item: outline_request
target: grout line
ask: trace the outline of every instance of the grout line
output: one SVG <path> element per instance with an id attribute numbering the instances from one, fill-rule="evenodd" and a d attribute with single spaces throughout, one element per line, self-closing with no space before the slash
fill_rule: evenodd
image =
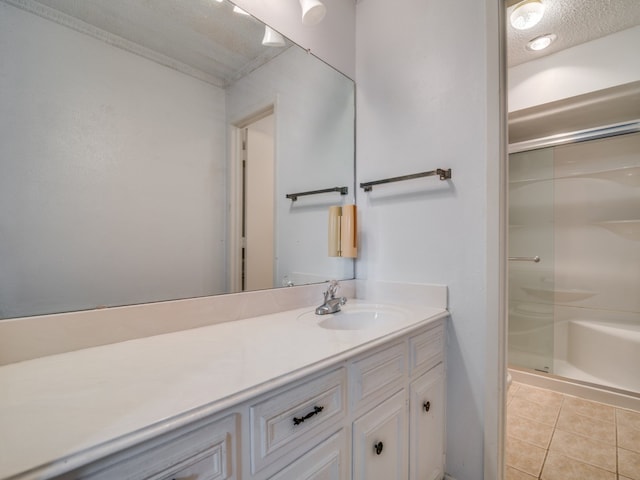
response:
<path id="1" fill-rule="evenodd" d="M 559 417 L 564 406 L 565 400 L 570 397 L 614 407 L 614 411 L 615 459 L 615 474 L 617 479 L 620 475 L 619 470 L 619 457 L 618 453 L 620 448 L 618 442 L 618 410 L 629 410 L 633 412 L 637 412 L 636 410 L 623 408 L 601 402 L 591 400 L 571 394 L 566 394 L 558 392 L 541 387 L 534 387 L 539 389 L 556 393 L 560 393 L 561 397 L 560 408 L 559 408 L 555 419 L 551 436 L 547 447 L 545 453 L 540 472 L 536 479 L 540 480 L 550 452 L 550 447 L 558 428 Z M 574 460 L 605 470 L 603 467 L 590 464 L 581 460 L 575 459 Z M 588 436 L 572 432 L 568 432 L 591 440 L 595 440 Z M 522 399 L 538 405 L 542 405 L 527 399 L 526 396 L 520 396 Z M 524 393 L 518 388 L 512 399 L 519 393 Z M 588 417 L 575 412 L 574 413 L 579 416 Z M 511 465 L 510 465 L 511 468 L 522 471 Z M 512 412 L 516 416 L 517 414 Z"/>
<path id="2" fill-rule="evenodd" d="M 560 406 L 556 419 L 553 426 L 552 434 L 547 447 L 540 472 L 539 479 L 543 478 L 542 477 L 542 473 L 546 464 L 547 459 L 550 451 L 551 444 L 555 435 L 559 419 L 560 413 L 564 404 L 565 397 L 566 396 L 562 395 Z"/>
<path id="3" fill-rule="evenodd" d="M 618 449 L 618 410 L 617 407 L 614 411 L 614 424 L 615 442 L 616 470 L 616 474 L 618 478 L 619 476 L 619 470 Z"/>

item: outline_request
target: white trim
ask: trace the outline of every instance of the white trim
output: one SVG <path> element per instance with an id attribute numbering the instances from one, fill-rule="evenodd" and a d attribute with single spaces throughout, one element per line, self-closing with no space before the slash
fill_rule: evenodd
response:
<path id="1" fill-rule="evenodd" d="M 507 326 L 507 250 L 508 214 L 507 99 L 506 24 L 504 18 L 505 11 L 501 2 L 487 1 L 485 9 L 487 20 L 487 78 L 489 82 L 487 91 L 486 212 L 486 324 L 484 392 L 483 479 L 488 480 L 502 480 L 505 475 L 506 376 Z"/>
<path id="2" fill-rule="evenodd" d="M 277 98 L 272 101 L 258 108 L 252 113 L 229 123 L 229 210 L 229 228 L 228 232 L 229 246 L 228 271 L 230 292 L 237 293 L 242 291 L 242 212 L 244 197 L 242 182 L 242 173 L 241 162 L 243 153 L 242 148 L 243 137 L 241 131 L 249 125 L 270 115 L 274 115 L 274 167 L 277 172 L 277 102 Z M 274 213 L 274 225 L 278 224 L 277 214 Z M 274 276 L 278 266 L 274 265 Z M 274 243 L 274 250 L 277 239 L 277 234 Z M 274 259 L 278 256 L 273 251 Z M 275 289 L 280 285 L 274 283 Z M 277 192 L 277 183 L 275 187 Z"/>
<path id="3" fill-rule="evenodd" d="M 640 396 L 613 391 L 596 385 L 588 384 L 573 380 L 546 374 L 540 374 L 531 372 L 523 369 L 509 368 L 513 381 L 537 387 L 543 388 L 597 402 L 604 403 L 620 408 L 631 409 L 636 411 L 640 411 Z"/>
<path id="4" fill-rule="evenodd" d="M 559 134 L 532 140 L 515 143 L 509 145 L 509 153 L 516 153 L 566 144 L 575 143 L 631 133 L 640 132 L 640 119 L 635 121 L 587 129 L 574 132 Z"/>
<path id="5" fill-rule="evenodd" d="M 242 129 L 233 125 L 229 125 L 229 160 L 228 167 L 229 171 L 228 186 L 229 199 L 228 212 L 228 256 L 227 260 L 228 264 L 228 291 L 232 293 L 237 293 L 241 291 L 241 281 L 242 269 L 241 260 L 242 238 L 242 214 L 241 210 L 242 206 L 242 170 L 241 166 L 242 150 Z"/>

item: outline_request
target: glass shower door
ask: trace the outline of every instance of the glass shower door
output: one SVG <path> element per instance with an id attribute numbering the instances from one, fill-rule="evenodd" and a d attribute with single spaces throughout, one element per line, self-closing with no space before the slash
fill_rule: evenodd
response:
<path id="1" fill-rule="evenodd" d="M 552 147 L 509 155 L 509 268 L 508 361 L 510 366 L 522 367 L 549 373 L 553 372 L 554 344 L 554 152 Z"/>

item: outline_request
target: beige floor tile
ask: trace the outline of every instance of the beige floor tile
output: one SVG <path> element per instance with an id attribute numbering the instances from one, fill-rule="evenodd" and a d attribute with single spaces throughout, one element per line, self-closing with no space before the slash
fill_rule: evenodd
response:
<path id="1" fill-rule="evenodd" d="M 611 406 L 566 395 L 563 404 L 563 408 L 584 416 L 595 418 L 603 421 L 614 422 L 615 409 Z"/>
<path id="2" fill-rule="evenodd" d="M 633 480 L 633 479 L 619 475 L 618 476 L 618 480 Z"/>
<path id="3" fill-rule="evenodd" d="M 549 452 L 545 461 L 541 476 L 541 480 L 616 480 L 616 474 L 612 472 L 593 466 L 553 452 Z"/>
<path id="4" fill-rule="evenodd" d="M 640 453 L 640 430 L 635 429 L 629 424 L 619 421 L 617 427 L 617 436 L 618 446 L 625 449 L 635 451 L 636 453 Z"/>
<path id="5" fill-rule="evenodd" d="M 540 473 L 544 460 L 546 454 L 546 450 L 529 443 L 517 439 L 512 437 L 507 437 L 506 465 L 525 473 L 538 477 Z"/>
<path id="6" fill-rule="evenodd" d="M 560 454 L 574 459 L 612 472 L 616 472 L 616 455 L 615 446 L 592 440 L 588 438 L 559 430 L 555 430 L 549 449 L 553 453 Z"/>
<path id="7" fill-rule="evenodd" d="M 554 426 L 556 422 L 560 408 L 561 407 L 550 407 L 531 402 L 516 395 L 508 407 L 512 413 L 547 425 Z"/>
<path id="8" fill-rule="evenodd" d="M 563 431 L 588 437 L 594 440 L 606 443 L 612 445 L 616 446 L 616 427 L 614 423 L 609 422 L 590 417 L 577 414 L 573 409 L 561 408 L 556 428 Z"/>
<path id="9" fill-rule="evenodd" d="M 549 407 L 558 408 L 562 403 L 563 399 L 563 395 L 559 393 L 526 385 L 522 385 L 517 391 L 516 396 L 520 397 L 532 402 Z"/>
<path id="10" fill-rule="evenodd" d="M 553 432 L 554 427 L 519 416 L 512 413 L 508 413 L 507 418 L 507 435 L 532 444 L 542 448 L 548 448 Z"/>
<path id="11" fill-rule="evenodd" d="M 640 480 L 640 454 L 638 453 L 620 448 L 618 448 L 618 473 L 633 480 Z"/>
<path id="12" fill-rule="evenodd" d="M 630 411 L 631 410 L 616 409 L 617 424 L 621 424 L 623 423 L 632 428 L 640 431 L 640 412 Z"/>
<path id="13" fill-rule="evenodd" d="M 507 466 L 506 471 L 506 480 L 537 480 L 538 477 L 529 475 L 529 474 L 522 472 L 511 467 Z"/>

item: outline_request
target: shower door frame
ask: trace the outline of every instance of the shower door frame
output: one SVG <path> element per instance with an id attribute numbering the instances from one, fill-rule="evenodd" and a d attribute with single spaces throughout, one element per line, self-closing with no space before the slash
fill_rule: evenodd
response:
<path id="1" fill-rule="evenodd" d="M 528 377 L 527 383 L 535 384 L 567 393 L 574 394 L 579 391 L 583 392 L 590 390 L 593 397 L 607 403 L 616 404 L 624 408 L 632 408 L 637 409 L 640 404 L 640 392 L 632 392 L 612 387 L 540 371 L 514 365 L 508 364 L 508 368 L 513 371 L 519 376 Z M 601 139 L 640 132 L 640 119 L 622 122 L 614 124 L 555 135 L 514 143 L 508 145 L 508 154 L 519 153 L 564 145 Z M 541 380 L 535 380 L 536 376 Z M 507 328 L 507 338 L 509 333 Z"/>

